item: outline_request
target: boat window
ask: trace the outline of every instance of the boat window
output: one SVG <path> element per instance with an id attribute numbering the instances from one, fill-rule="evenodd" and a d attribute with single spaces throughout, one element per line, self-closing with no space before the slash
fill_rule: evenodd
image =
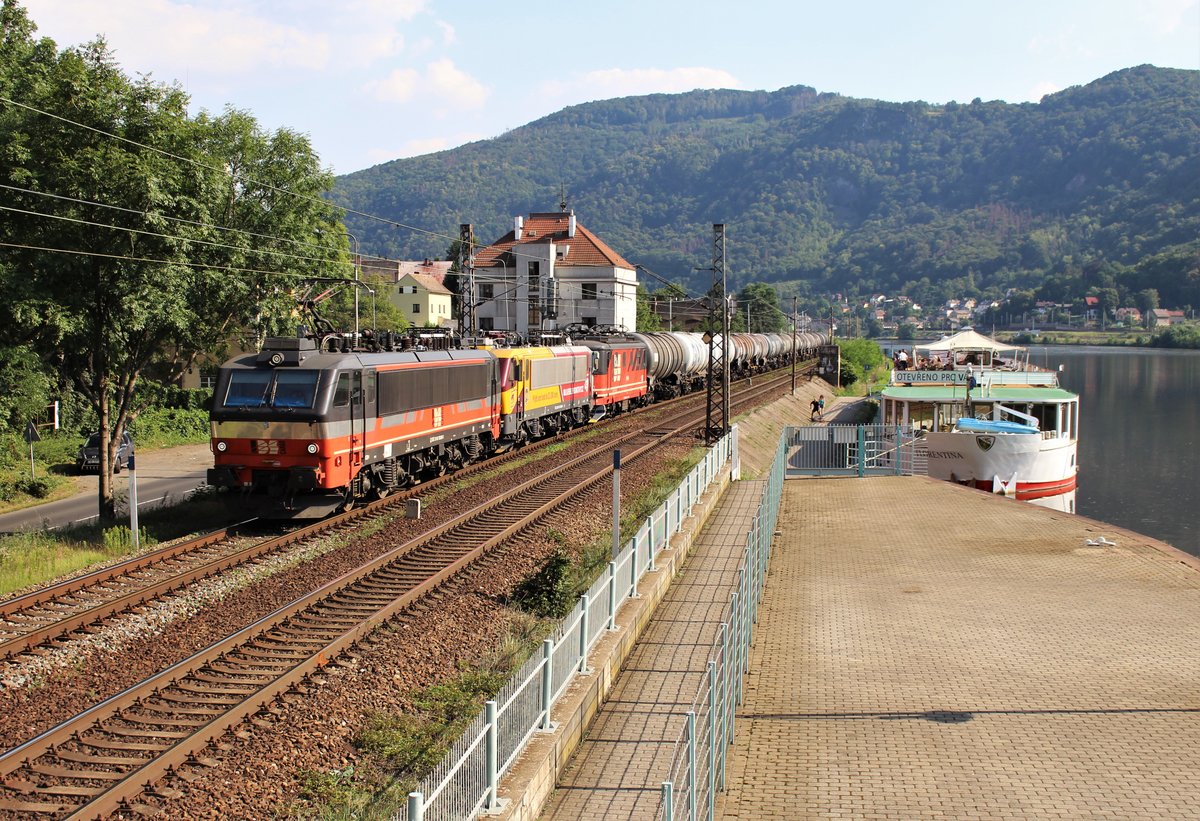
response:
<path id="1" fill-rule="evenodd" d="M 239 407 L 244 408 L 261 407 L 266 405 L 273 371 L 261 370 L 238 370 L 232 372 L 226 396 L 223 403 L 225 407 Z"/>
<path id="2" fill-rule="evenodd" d="M 909 423 L 913 425 L 914 429 L 933 430 L 935 425 L 936 406 L 931 403 L 909 403 Z"/>
<path id="3" fill-rule="evenodd" d="M 992 403 L 977 403 L 973 403 L 972 414 L 976 419 L 993 419 L 993 407 Z"/>

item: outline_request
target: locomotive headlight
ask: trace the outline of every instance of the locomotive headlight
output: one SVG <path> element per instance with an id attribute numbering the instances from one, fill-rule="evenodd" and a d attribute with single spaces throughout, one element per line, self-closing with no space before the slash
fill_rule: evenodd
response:
<path id="1" fill-rule="evenodd" d="M 317 443 L 309 443 L 306 449 L 309 454 L 314 455 L 318 453 L 319 447 Z"/>
<path id="2" fill-rule="evenodd" d="M 218 441 L 216 444 L 216 450 L 222 453 L 226 452 L 228 448 L 228 444 L 224 441 Z"/>

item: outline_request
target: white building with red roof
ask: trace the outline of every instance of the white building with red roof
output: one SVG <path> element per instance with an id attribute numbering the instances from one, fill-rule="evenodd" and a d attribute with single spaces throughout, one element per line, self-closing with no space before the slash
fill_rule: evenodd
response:
<path id="1" fill-rule="evenodd" d="M 530 330 L 551 330 L 572 324 L 621 326 L 630 331 L 636 328 L 636 268 L 588 229 L 578 223 L 573 212 L 554 212 L 515 217 L 513 230 L 475 255 L 477 319 L 481 330 L 513 330 L 526 335 Z"/>

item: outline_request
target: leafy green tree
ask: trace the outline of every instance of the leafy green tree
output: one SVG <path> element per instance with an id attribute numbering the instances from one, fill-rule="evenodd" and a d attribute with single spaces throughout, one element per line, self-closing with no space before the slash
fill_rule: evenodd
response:
<path id="1" fill-rule="evenodd" d="M 1138 292 L 1136 296 L 1136 304 L 1143 316 L 1144 327 L 1151 328 L 1153 320 L 1152 312 L 1159 307 L 1159 294 L 1156 288 L 1148 288 Z"/>
<path id="2" fill-rule="evenodd" d="M 780 309 L 778 295 L 774 287 L 764 282 L 754 282 L 745 286 L 738 294 L 738 304 L 742 313 L 749 316 L 749 331 L 755 333 L 774 333 L 790 326 L 790 322 Z"/>
<path id="3" fill-rule="evenodd" d="M 653 299 L 646 287 L 641 283 L 637 284 L 636 329 L 641 332 L 661 331 L 664 327 L 661 319 L 655 311 L 652 303 Z"/>
<path id="4" fill-rule="evenodd" d="M 105 438 L 99 484 L 99 514 L 111 520 L 115 512 L 110 466 L 117 441 L 139 411 L 134 390 L 147 368 L 155 364 L 169 376 L 185 369 L 200 352 L 214 350 L 235 334 L 260 336 L 291 323 L 292 287 L 300 277 L 336 266 L 339 250 L 321 237 L 342 232 L 332 207 L 320 197 L 332 184 L 305 138 L 285 129 L 266 135 L 248 114 L 231 110 L 218 117 L 188 118 L 186 96 L 179 88 L 125 76 L 102 41 L 59 52 L 48 39 L 35 42 L 22 10 L 11 0 L 4 0 L 3 13 L 5 44 L 23 55 L 21 60 L 0 62 L 0 87 L 26 107 L 6 106 L 0 121 L 0 182 L 14 188 L 5 198 L 26 213 L 10 213 L 0 225 L 0 341 L 28 346 L 90 402 Z M 71 196 L 72 200 L 51 199 L 41 194 Z M 67 117 L 74 125 L 41 112 Z"/>
<path id="5" fill-rule="evenodd" d="M 20 431 L 32 420 L 39 416 L 47 405 L 50 397 L 50 382 L 37 355 L 27 346 L 0 347 L 0 425 L 14 431 Z"/>

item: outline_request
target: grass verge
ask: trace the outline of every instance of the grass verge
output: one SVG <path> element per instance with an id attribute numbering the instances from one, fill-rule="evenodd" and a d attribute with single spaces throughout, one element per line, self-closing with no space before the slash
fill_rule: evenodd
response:
<path id="1" fill-rule="evenodd" d="M 90 524 L 61 529 L 12 534 L 0 538 L 0 596 L 68 575 L 102 562 L 117 560 L 133 554 L 132 533 L 127 526 Z M 143 512 L 139 514 L 140 548 L 145 550 L 157 544 L 210 530 L 214 521 L 226 521 L 229 514 L 212 492 L 198 491 L 179 504 Z"/>

